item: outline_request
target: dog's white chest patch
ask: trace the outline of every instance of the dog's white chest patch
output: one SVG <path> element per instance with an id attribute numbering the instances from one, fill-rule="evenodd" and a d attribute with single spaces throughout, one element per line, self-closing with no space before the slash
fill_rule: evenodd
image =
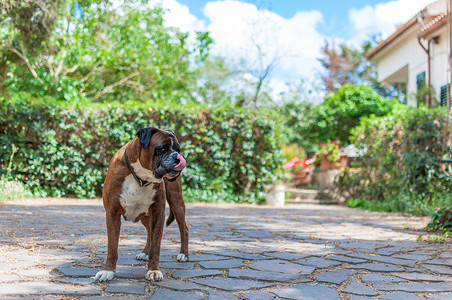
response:
<path id="1" fill-rule="evenodd" d="M 125 220 L 134 222 L 137 221 L 137 217 L 142 214 L 148 214 L 149 208 L 154 202 L 156 195 L 156 191 L 153 184 L 142 188 L 134 178 L 132 174 L 129 174 L 125 179 L 122 185 L 122 189 L 121 194 L 119 198 L 121 206 L 126 210 L 124 216 Z"/>

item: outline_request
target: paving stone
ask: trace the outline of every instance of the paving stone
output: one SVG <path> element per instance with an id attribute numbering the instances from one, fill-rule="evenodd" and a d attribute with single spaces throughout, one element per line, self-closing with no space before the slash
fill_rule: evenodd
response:
<path id="1" fill-rule="evenodd" d="M 355 254 L 349 253 L 351 254 L 347 254 L 347 256 L 355 257 L 373 261 L 375 261 L 392 264 L 395 265 L 401 265 L 413 267 L 417 262 L 416 260 L 412 260 L 402 259 L 392 257 L 376 255 L 360 254 Z"/>
<path id="2" fill-rule="evenodd" d="M 373 289 L 362 284 L 355 280 L 352 280 L 349 286 L 346 288 L 342 290 L 344 292 L 354 294 L 366 296 L 375 296 L 380 294 L 374 290 Z"/>
<path id="3" fill-rule="evenodd" d="M 184 262 L 186 263 L 176 262 L 161 262 L 160 264 L 160 268 L 167 269 L 193 269 L 194 267 L 194 263 Z"/>
<path id="4" fill-rule="evenodd" d="M 145 291 L 146 283 L 142 282 L 133 282 L 121 280 L 113 279 L 104 290 L 107 293 L 116 293 L 133 294 L 144 295 Z"/>
<path id="5" fill-rule="evenodd" d="M 413 294 L 402 292 L 391 292 L 393 293 L 389 293 L 380 297 L 380 299 L 389 300 L 420 300 L 425 298 L 423 298 Z"/>
<path id="6" fill-rule="evenodd" d="M 100 294 L 100 292 L 97 288 L 87 287 L 79 287 L 64 285 L 57 284 L 52 282 L 42 281 L 34 281 L 30 282 L 12 283 L 0 284 L 0 295 L 49 295 L 56 294 L 60 295 L 85 294 Z"/>
<path id="7" fill-rule="evenodd" d="M 257 239 L 265 238 L 269 238 L 274 237 L 274 235 L 268 232 L 257 230 L 240 230 L 241 233 L 248 237 L 253 238 L 259 238 Z"/>
<path id="8" fill-rule="evenodd" d="M 432 256 L 420 254 L 413 254 L 407 253 L 409 254 L 400 254 L 392 255 L 397 258 L 410 259 L 414 260 L 421 261 L 427 260 L 432 258 Z"/>
<path id="9" fill-rule="evenodd" d="M 309 256 L 310 255 L 300 253 L 288 252 L 274 252 L 270 253 L 265 253 L 266 256 L 268 256 L 284 260 L 289 260 L 289 261 L 301 259 Z"/>
<path id="10" fill-rule="evenodd" d="M 86 285 L 95 283 L 94 278 L 80 277 L 60 278 L 62 277 L 52 280 L 55 282 L 58 282 L 75 284 L 82 285 Z"/>
<path id="11" fill-rule="evenodd" d="M 194 262 L 201 261 L 206 261 L 221 260 L 225 260 L 230 259 L 224 256 L 223 256 L 208 254 L 200 254 L 196 255 L 190 255 L 190 261 Z"/>
<path id="12" fill-rule="evenodd" d="M 314 272 L 315 268 L 311 266 L 306 266 L 285 261 L 281 260 L 262 260 L 251 264 L 249 267 L 255 269 L 263 271 L 269 271 L 282 273 L 295 274 L 301 274 L 305 275 L 310 274 Z"/>
<path id="13" fill-rule="evenodd" d="M 228 278 L 205 278 L 203 279 L 196 279 L 192 280 L 193 282 L 204 285 L 220 289 L 222 290 L 233 291 L 245 290 L 257 288 L 262 288 L 272 286 L 273 284 L 262 282 L 247 280 L 236 279 Z"/>
<path id="14" fill-rule="evenodd" d="M 391 275 L 397 276 L 403 278 L 407 280 L 416 281 L 431 281 L 436 282 L 434 281 L 441 282 L 452 281 L 452 277 L 450 276 L 433 275 L 424 273 L 411 272 L 413 273 L 394 273 Z"/>
<path id="15" fill-rule="evenodd" d="M 294 282 L 298 283 L 305 282 L 310 282 L 311 279 L 302 275 L 296 274 L 289 274 L 273 272 L 266 271 L 262 271 L 247 269 L 230 269 L 228 275 L 230 277 L 234 278 L 247 279 L 268 281 L 275 282 Z"/>
<path id="16" fill-rule="evenodd" d="M 336 299 L 339 300 L 340 297 L 337 291 L 333 288 L 321 285 L 299 284 L 289 287 L 281 288 L 279 289 L 271 290 L 271 292 L 282 298 L 297 299 L 325 299 L 332 300 Z"/>
<path id="17" fill-rule="evenodd" d="M 176 280 L 168 278 L 164 278 L 164 280 L 157 282 L 154 283 L 155 285 L 171 289 L 180 290 L 194 290 L 199 289 L 198 285 L 194 284 L 194 283 L 178 280 Z"/>
<path id="18" fill-rule="evenodd" d="M 435 273 L 450 275 L 452 275 L 452 267 L 447 266 L 433 265 L 423 264 L 420 266 L 431 271 Z"/>
<path id="19" fill-rule="evenodd" d="M 337 270 L 331 271 L 321 273 L 317 276 L 316 280 L 321 282 L 325 282 L 337 284 L 340 284 L 345 281 L 351 276 L 357 273 L 358 272 L 353 270 L 347 269 L 341 269 Z"/>
<path id="20" fill-rule="evenodd" d="M 26 269 L 28 270 L 24 270 L 16 271 L 15 273 L 22 276 L 32 277 L 39 278 L 48 278 L 60 276 L 51 274 L 49 270 L 43 269 Z"/>
<path id="21" fill-rule="evenodd" d="M 436 260 L 431 260 L 423 262 L 426 264 L 435 265 L 448 266 L 452 266 L 452 259 L 434 259 Z"/>
<path id="22" fill-rule="evenodd" d="M 231 260 L 211 261 L 202 261 L 198 262 L 201 266 L 207 269 L 225 269 L 242 267 L 246 266 L 243 262 L 242 260 L 236 259 L 229 259 Z"/>
<path id="23" fill-rule="evenodd" d="M 317 268 L 328 268 L 332 266 L 337 266 L 343 264 L 341 263 L 336 261 L 332 261 L 332 260 L 314 257 L 310 257 L 294 262 L 297 263 L 305 265 L 313 266 Z"/>
<path id="24" fill-rule="evenodd" d="M 230 257 L 239 258 L 249 260 L 254 260 L 265 259 L 269 258 L 261 255 L 247 253 L 238 251 L 228 250 L 222 250 L 220 251 L 209 251 L 209 253 L 216 254 L 223 256 Z M 249 250 L 251 249 L 246 249 Z"/>
<path id="25" fill-rule="evenodd" d="M 240 299 L 236 296 L 230 293 L 220 291 L 208 290 L 207 289 L 208 295 L 209 295 L 208 300 L 238 300 Z"/>
<path id="26" fill-rule="evenodd" d="M 413 283 L 409 283 L 387 284 L 375 284 L 374 287 L 375 289 L 383 291 L 395 291 L 416 292 L 452 292 L 452 282 L 444 283 L 419 283 L 415 282 Z"/>
<path id="27" fill-rule="evenodd" d="M 426 299 L 433 300 L 450 300 L 451 298 L 451 293 L 446 293 L 448 294 L 441 293 L 443 294 L 432 294 L 425 296 L 428 298 Z"/>
<path id="28" fill-rule="evenodd" d="M 363 296 L 351 295 L 350 296 L 350 300 L 371 300 L 376 298 L 371 298 Z"/>
<path id="29" fill-rule="evenodd" d="M 365 269 L 371 271 L 388 272 L 392 272 L 403 271 L 403 269 L 393 265 L 377 263 L 362 263 L 364 264 L 359 264 L 345 267 L 345 268 L 360 269 Z"/>
<path id="30" fill-rule="evenodd" d="M 94 276 L 98 271 L 98 270 L 86 267 L 70 267 L 68 268 L 57 268 L 58 271 L 62 273 L 66 276 Z"/>
<path id="31" fill-rule="evenodd" d="M 17 276 L 19 275 L 9 274 L 0 274 L 0 282 L 8 282 L 21 281 L 21 277 Z"/>
<path id="32" fill-rule="evenodd" d="M 82 300 L 112 300 L 110 299 L 117 300 L 130 300 L 130 297 L 123 297 L 117 296 L 119 297 L 111 296 L 90 296 L 88 297 L 83 297 L 79 299 Z M 41 300 L 40 298 L 39 300 Z"/>
<path id="33" fill-rule="evenodd" d="M 155 290 L 151 297 L 150 296 L 149 300 L 166 300 L 171 299 L 196 300 L 200 300 L 204 299 L 204 296 L 186 292 L 179 292 L 167 290 L 160 289 L 156 289 L 158 290 Z"/>
<path id="34" fill-rule="evenodd" d="M 249 292 L 243 293 L 241 295 L 244 299 L 251 300 L 270 300 L 274 299 L 274 297 L 262 291 L 257 291 L 253 292 Z"/>
<path id="35" fill-rule="evenodd" d="M 119 278 L 144 278 L 147 272 L 147 269 L 143 267 L 120 266 L 119 266 L 116 269 L 115 276 Z"/>
<path id="36" fill-rule="evenodd" d="M 74 266 L 74 264 L 70 262 L 64 261 L 40 261 L 40 264 L 42 264 L 49 267 L 56 267 L 63 268 L 70 267 Z"/>
<path id="37" fill-rule="evenodd" d="M 172 277 L 177 278 L 192 278 L 208 276 L 213 276 L 220 275 L 224 274 L 219 270 L 211 269 L 194 269 L 192 270 L 185 270 L 177 271 L 172 274 Z"/>
<path id="38" fill-rule="evenodd" d="M 390 283 L 405 282 L 408 280 L 400 278 L 391 276 L 390 276 L 378 274 L 365 274 L 361 276 L 361 281 L 365 282 L 363 283 L 368 283 L 372 284 L 377 283 Z"/>
<path id="39" fill-rule="evenodd" d="M 334 255 L 332 256 L 328 256 L 327 259 L 335 260 L 343 262 L 352 263 L 363 263 L 368 261 L 364 259 L 353 258 L 345 256 L 340 256 Z"/>
<path id="40" fill-rule="evenodd" d="M 386 244 L 378 242 L 366 241 L 359 241 L 357 242 L 353 242 L 341 243 L 340 246 L 342 248 L 350 249 L 359 248 L 369 249 L 374 250 L 374 249 L 383 248 L 387 246 Z"/>

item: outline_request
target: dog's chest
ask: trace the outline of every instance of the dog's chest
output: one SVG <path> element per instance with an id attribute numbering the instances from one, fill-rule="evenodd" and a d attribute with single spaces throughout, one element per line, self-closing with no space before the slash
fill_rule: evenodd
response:
<path id="1" fill-rule="evenodd" d="M 155 189 L 154 184 L 152 184 L 146 187 L 140 187 L 132 175 L 130 173 L 125 179 L 122 185 L 121 193 L 119 199 L 121 206 L 125 209 L 124 220 L 136 222 L 140 219 L 136 219 L 141 215 L 148 215 L 149 207 L 155 202 L 156 194 L 157 190 Z"/>

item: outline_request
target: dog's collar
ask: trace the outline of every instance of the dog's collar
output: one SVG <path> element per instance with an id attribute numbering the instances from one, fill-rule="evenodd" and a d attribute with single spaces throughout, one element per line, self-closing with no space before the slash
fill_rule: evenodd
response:
<path id="1" fill-rule="evenodd" d="M 140 178 L 136 173 L 131 165 L 126 152 L 127 151 L 127 147 L 124 152 L 124 158 L 126 165 L 136 181 L 139 183 L 140 187 L 145 187 L 151 184 L 153 182 L 149 182 Z"/>

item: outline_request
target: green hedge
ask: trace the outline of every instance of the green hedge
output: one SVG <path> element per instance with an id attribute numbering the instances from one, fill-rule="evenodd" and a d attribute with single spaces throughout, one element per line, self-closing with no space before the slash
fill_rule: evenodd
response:
<path id="1" fill-rule="evenodd" d="M 26 184 L 34 194 L 45 196 L 60 196 L 95 197 L 101 195 L 102 184 L 109 161 L 113 155 L 121 146 L 134 137 L 138 128 L 153 126 L 174 130 L 181 142 L 182 151 L 188 162 L 188 166 L 184 172 L 184 183 L 191 191 L 200 190 L 238 195 L 251 195 L 251 198 L 237 197 L 236 201 L 255 200 L 262 195 L 263 186 L 276 181 L 276 169 L 281 165 L 282 155 L 278 146 L 280 133 L 277 124 L 265 115 L 257 115 L 240 108 L 229 105 L 208 108 L 204 106 L 196 105 L 129 104 L 123 105 L 117 104 L 61 106 L 50 100 L 33 101 L 24 96 L 0 100 L 0 142 L 2 146 L 0 154 L 0 166 L 3 170 L 8 161 L 13 144 L 20 148 L 14 157 L 13 170 L 15 177 Z"/>
<path id="2" fill-rule="evenodd" d="M 354 131 L 353 142 L 360 148 L 368 150 L 360 159 L 357 166 L 362 170 L 357 173 L 345 172 L 338 182 L 340 190 L 350 198 L 354 199 L 347 204 L 354 207 L 363 207 L 368 209 L 388 211 L 400 211 L 424 215 L 433 213 L 435 207 L 449 207 L 452 203 L 452 178 L 443 173 L 440 168 L 443 139 L 446 121 L 446 111 L 442 109 L 410 108 L 397 111 L 385 117 L 372 117 L 365 120 Z M 451 155 L 452 149 L 449 144 L 445 151 L 446 155 Z"/>

